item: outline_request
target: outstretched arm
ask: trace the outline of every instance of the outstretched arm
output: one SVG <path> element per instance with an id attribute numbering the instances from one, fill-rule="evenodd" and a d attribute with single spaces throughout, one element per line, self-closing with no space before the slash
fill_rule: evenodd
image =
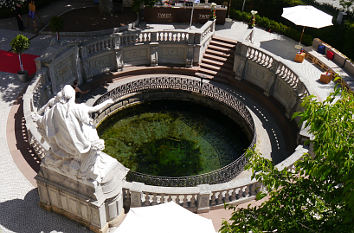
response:
<path id="1" fill-rule="evenodd" d="M 89 107 L 88 111 L 89 113 L 96 112 L 108 105 L 111 104 L 112 104 L 115 102 L 111 99 L 109 99 L 100 104 L 92 107 Z"/>

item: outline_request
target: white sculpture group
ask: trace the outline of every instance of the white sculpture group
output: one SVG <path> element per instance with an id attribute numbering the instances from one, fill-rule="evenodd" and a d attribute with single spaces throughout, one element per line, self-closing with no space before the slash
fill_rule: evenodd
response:
<path id="1" fill-rule="evenodd" d="M 108 105 L 113 103 L 112 99 L 107 100 L 99 105 L 91 107 L 85 104 L 79 104 L 75 103 L 75 91 L 70 85 L 66 85 L 63 89 L 33 116 L 37 124 L 42 137 L 49 143 L 50 149 L 42 161 L 43 165 L 60 173 L 75 179 L 86 181 L 95 181 L 100 182 L 108 170 L 114 159 L 102 152 L 104 148 L 104 141 L 99 138 L 95 127 L 93 121 L 90 117 L 90 113 L 98 111 Z"/>

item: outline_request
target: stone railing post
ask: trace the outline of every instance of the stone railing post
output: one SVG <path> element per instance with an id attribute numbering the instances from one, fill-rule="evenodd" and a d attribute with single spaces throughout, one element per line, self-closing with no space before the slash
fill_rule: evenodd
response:
<path id="1" fill-rule="evenodd" d="M 234 63 L 233 70 L 235 74 L 235 78 L 238 80 L 240 80 L 244 79 L 244 70 L 247 62 L 247 58 L 246 56 L 248 47 L 245 45 L 241 43 L 237 43 L 235 48 L 234 59 Z"/>
<path id="2" fill-rule="evenodd" d="M 209 212 L 210 206 L 209 201 L 211 193 L 210 189 L 210 185 L 208 184 L 203 184 L 197 186 L 199 189 L 200 190 L 197 198 L 197 213 L 202 213 Z"/>
<path id="3" fill-rule="evenodd" d="M 153 66 L 157 66 L 158 64 L 158 44 L 157 42 L 154 42 L 150 43 L 150 65 Z"/>
<path id="4" fill-rule="evenodd" d="M 269 70 L 271 71 L 271 76 L 273 79 L 271 84 L 268 89 L 264 90 L 264 94 L 265 96 L 269 96 L 273 94 L 274 89 L 277 77 L 276 72 L 278 68 L 279 64 L 279 62 L 273 59 L 272 64 Z"/>
<path id="5" fill-rule="evenodd" d="M 186 66 L 187 67 L 192 67 L 194 62 L 194 46 L 193 44 L 189 44 L 187 48 Z"/>
<path id="6" fill-rule="evenodd" d="M 151 42 L 157 42 L 157 33 L 159 33 L 154 31 L 152 32 L 151 32 L 150 36 L 151 34 Z"/>
<path id="7" fill-rule="evenodd" d="M 118 49 L 120 50 L 116 50 L 115 52 L 117 65 L 117 69 L 119 70 L 123 70 L 124 64 L 122 50 Z"/>
<path id="8" fill-rule="evenodd" d="M 200 44 L 201 42 L 201 33 L 199 32 L 197 33 L 195 33 L 194 36 L 194 44 Z"/>
<path id="9" fill-rule="evenodd" d="M 132 187 L 130 189 L 131 205 L 130 207 L 132 208 L 137 207 L 141 207 L 142 205 L 142 199 L 141 201 L 142 193 L 142 186 L 145 184 L 137 182 L 132 182 Z"/>

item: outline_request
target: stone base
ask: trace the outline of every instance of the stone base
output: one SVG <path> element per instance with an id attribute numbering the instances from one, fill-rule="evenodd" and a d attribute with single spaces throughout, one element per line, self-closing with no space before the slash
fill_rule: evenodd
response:
<path id="1" fill-rule="evenodd" d="M 85 226 L 95 233 L 107 233 L 109 228 L 109 224 L 107 223 L 104 227 L 100 228 L 91 224 L 86 220 L 79 217 L 69 212 L 62 209 L 58 208 L 57 207 L 48 205 L 42 202 L 40 202 L 40 207 L 48 211 L 51 211 L 64 216 Z"/>
<path id="2" fill-rule="evenodd" d="M 42 163 L 40 170 L 36 177 L 38 190 L 40 199 L 40 206 L 45 209 L 60 214 L 85 226 L 94 232 L 99 233 L 107 233 L 110 226 L 115 226 L 119 225 L 124 216 L 122 188 L 121 187 L 122 177 L 124 177 L 127 171 L 123 169 L 121 165 L 114 160 L 113 166 L 109 167 L 107 173 L 101 182 L 93 180 L 82 180 L 72 176 L 68 176 L 55 170 L 50 167 L 46 167 L 45 163 Z"/>

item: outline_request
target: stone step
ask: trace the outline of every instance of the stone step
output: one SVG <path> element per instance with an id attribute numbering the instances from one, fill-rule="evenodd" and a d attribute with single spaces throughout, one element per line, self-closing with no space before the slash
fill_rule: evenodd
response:
<path id="1" fill-rule="evenodd" d="M 237 45 L 222 42 L 214 40 L 211 40 L 210 43 L 210 45 L 214 45 L 215 46 L 227 48 L 233 50 L 236 46 Z"/>
<path id="2" fill-rule="evenodd" d="M 229 80 L 232 80 L 233 78 L 233 76 L 229 75 L 225 75 L 223 74 L 214 76 L 212 75 L 201 72 L 197 72 L 195 75 L 196 77 L 200 77 L 200 78 L 212 80 L 216 82 L 224 83 L 229 84 Z"/>
<path id="3" fill-rule="evenodd" d="M 200 66 L 202 68 L 208 69 L 214 71 L 226 73 L 232 73 L 233 71 L 232 72 L 232 67 L 225 67 L 212 65 L 204 63 L 201 63 Z"/>
<path id="4" fill-rule="evenodd" d="M 237 41 L 231 39 L 218 36 L 215 35 L 211 38 L 214 40 L 219 41 L 221 42 L 230 44 L 235 45 L 237 44 Z"/>
<path id="5" fill-rule="evenodd" d="M 227 54 L 231 53 L 231 49 L 229 48 L 227 48 L 216 46 L 209 44 L 207 49 L 208 49 L 221 52 L 225 53 L 229 53 Z"/>
<path id="6" fill-rule="evenodd" d="M 224 63 L 229 62 L 231 63 L 230 60 L 231 57 L 226 58 L 224 57 L 216 56 L 209 54 L 205 53 L 203 57 L 204 58 L 215 61 L 222 62 Z"/>
<path id="7" fill-rule="evenodd" d="M 196 72 L 195 75 L 195 76 L 207 79 L 213 79 L 214 77 L 215 76 L 204 73 L 200 72 Z"/>
<path id="8" fill-rule="evenodd" d="M 203 57 L 202 62 L 202 63 L 211 64 L 209 65 L 219 66 L 223 68 L 231 68 L 231 70 L 233 66 L 231 62 L 227 61 L 227 62 L 218 61 L 216 60 L 210 59 Z"/>
<path id="9" fill-rule="evenodd" d="M 211 55 L 223 57 L 223 58 L 227 58 L 231 56 L 232 55 L 233 57 L 233 54 L 216 51 L 208 48 L 205 50 L 205 54 L 209 54 Z"/>
<path id="10" fill-rule="evenodd" d="M 199 68 L 197 73 L 203 73 L 214 77 L 215 76 L 216 76 L 218 72 L 216 71 L 215 71 L 208 69 L 200 67 L 201 68 Z"/>

